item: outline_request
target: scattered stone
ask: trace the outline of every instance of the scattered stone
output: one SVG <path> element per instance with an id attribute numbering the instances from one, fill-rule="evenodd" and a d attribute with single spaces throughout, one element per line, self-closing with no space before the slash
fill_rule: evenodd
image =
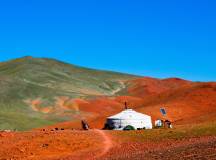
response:
<path id="1" fill-rule="evenodd" d="M 49 146 L 49 144 L 43 144 L 42 147 L 44 148 Z"/>

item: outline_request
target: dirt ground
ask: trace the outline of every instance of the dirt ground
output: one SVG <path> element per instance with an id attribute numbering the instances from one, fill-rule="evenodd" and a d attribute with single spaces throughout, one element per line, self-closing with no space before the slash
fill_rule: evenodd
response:
<path id="1" fill-rule="evenodd" d="M 216 159 L 216 137 L 201 137 L 197 138 L 191 138 L 179 141 L 178 140 L 158 142 L 150 142 L 152 143 L 146 142 L 127 142 L 121 143 L 118 145 L 114 147 L 105 155 L 100 159 L 109 160 L 107 159 L 129 160 L 133 159 L 134 160 L 146 159 L 147 160 L 207 160 L 212 159 L 210 160 Z"/>
<path id="2" fill-rule="evenodd" d="M 208 160 L 216 160 L 216 135 L 195 135 L 188 136 L 187 134 L 179 136 L 178 130 L 171 131 L 165 130 L 139 131 L 119 132 L 113 131 L 93 130 L 89 131 L 69 130 L 58 131 L 43 131 L 21 132 L 0 132 L 0 160 L 111 160 L 119 159 L 122 160 L 133 159 L 138 160 L 142 159 L 151 160 L 182 160 L 201 160 L 199 159 Z M 165 131 L 164 135 L 161 134 Z"/>
<path id="3" fill-rule="evenodd" d="M 82 131 L 77 131 L 68 130 L 64 131 L 44 131 L 46 132 L 38 131 L 28 132 L 6 133 L 0 133 L 0 160 L 46 160 L 63 159 L 67 159 L 67 157 L 71 157 L 74 159 L 85 159 L 85 157 L 95 157 L 100 154 L 103 149 L 100 142 L 103 142 L 103 137 L 98 132 L 94 131 L 90 131 L 86 132 Z"/>

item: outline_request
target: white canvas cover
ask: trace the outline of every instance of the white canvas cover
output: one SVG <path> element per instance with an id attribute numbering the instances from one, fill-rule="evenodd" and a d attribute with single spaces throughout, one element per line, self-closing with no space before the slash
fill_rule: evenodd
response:
<path id="1" fill-rule="evenodd" d="M 127 109 L 115 115 L 107 118 L 107 125 L 108 125 L 116 130 L 122 130 L 129 125 L 133 126 L 136 129 L 141 129 L 145 128 L 146 129 L 152 129 L 152 124 L 151 117 L 147 115 L 140 113 L 137 112 L 132 109 Z"/>

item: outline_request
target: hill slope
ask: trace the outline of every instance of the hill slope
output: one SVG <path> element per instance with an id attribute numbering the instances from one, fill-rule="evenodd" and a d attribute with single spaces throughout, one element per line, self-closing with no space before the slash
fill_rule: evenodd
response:
<path id="1" fill-rule="evenodd" d="M 89 100 L 85 102 L 77 100 L 77 107 L 78 105 L 80 110 L 91 113 L 95 116 L 93 117 L 87 117 L 90 124 L 93 128 L 102 128 L 107 117 L 115 114 L 122 111 L 124 102 L 127 101 L 130 107 L 142 113 L 147 114 L 151 116 L 153 120 L 160 118 L 165 119 L 171 120 L 174 124 L 174 126 L 179 125 L 191 124 L 208 123 L 216 120 L 216 82 L 192 82 L 177 78 L 159 79 L 144 77 L 130 80 L 126 82 L 127 88 L 122 91 L 124 91 L 122 95 L 113 97 L 105 97 Z M 56 124 L 55 126 L 68 128 L 75 127 L 80 127 L 79 123 L 80 122 L 76 123 L 67 122 L 65 123 Z M 163 117 L 160 112 L 160 108 L 164 107 L 167 112 L 167 117 Z"/>
<path id="2" fill-rule="evenodd" d="M 89 69 L 68 64 L 52 59 L 46 59 L 38 58 L 26 57 L 6 62 L 0 64 L 0 129 L 11 129 L 26 130 L 46 126 L 58 126 L 68 128 L 80 126 L 79 119 L 87 119 L 90 123 L 92 127 L 103 127 L 106 117 L 121 111 L 123 108 L 123 104 L 126 100 L 130 106 L 138 111 L 151 115 L 153 119 L 162 118 L 160 111 L 160 107 L 165 107 L 168 113 L 166 118 L 171 120 L 177 124 L 193 123 L 197 123 L 216 120 L 216 83 L 196 82 L 187 81 L 179 78 L 159 79 L 147 77 L 141 77 L 130 75 L 112 72 Z"/>
<path id="3" fill-rule="evenodd" d="M 81 113 L 73 103 L 72 99 L 77 98 L 87 99 L 102 96 L 113 96 L 126 87 L 124 82 L 135 77 L 135 76 L 106 71 L 101 71 L 89 69 L 68 64 L 51 59 L 46 59 L 27 57 L 16 59 L 8 62 L 0 63 L 0 88 L 1 86 L 0 95 L 0 129 L 14 129 L 25 130 L 67 120 L 73 119 L 75 115 L 80 115 Z"/>

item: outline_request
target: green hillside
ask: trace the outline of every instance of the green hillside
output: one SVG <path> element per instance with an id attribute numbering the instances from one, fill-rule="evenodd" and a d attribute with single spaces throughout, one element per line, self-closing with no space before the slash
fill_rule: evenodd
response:
<path id="1" fill-rule="evenodd" d="M 25 57 L 23 58 L 17 59 L 6 62 L 0 63 L 0 129 L 11 129 L 26 130 L 45 125 L 49 125 L 54 123 L 68 120 L 73 118 L 74 114 L 81 114 L 76 111 L 70 110 L 53 109 L 53 112 L 49 113 L 38 112 L 31 104 L 36 101 L 36 105 L 40 104 L 39 108 L 43 111 L 43 107 L 49 106 L 55 107 L 56 98 L 60 97 L 79 98 L 93 98 L 97 96 L 103 96 L 101 95 L 111 96 L 116 94 L 125 88 L 124 81 L 135 77 L 134 76 L 118 73 L 106 71 L 101 71 L 75 66 L 51 59 L 34 58 L 30 57 Z"/>

